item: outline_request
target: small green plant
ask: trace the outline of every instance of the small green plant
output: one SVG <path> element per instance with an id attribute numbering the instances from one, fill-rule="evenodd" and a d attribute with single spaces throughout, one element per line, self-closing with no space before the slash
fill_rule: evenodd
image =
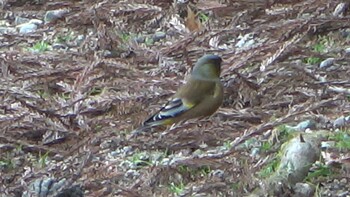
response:
<path id="1" fill-rule="evenodd" d="M 57 43 L 64 43 L 74 40 L 74 34 L 72 31 L 71 33 L 64 35 L 59 35 L 56 37 L 55 38 L 54 42 Z"/>
<path id="2" fill-rule="evenodd" d="M 292 138 L 293 136 L 293 132 L 294 134 L 295 129 L 288 125 L 281 125 L 276 128 L 278 132 L 278 136 L 281 141 L 287 141 L 287 140 Z"/>
<path id="3" fill-rule="evenodd" d="M 181 173 L 187 173 L 191 170 L 190 169 L 188 166 L 184 165 L 179 165 L 178 167 L 178 171 Z"/>
<path id="4" fill-rule="evenodd" d="M 39 168 L 43 168 L 45 167 L 47 162 L 48 162 L 48 158 L 49 152 L 46 152 L 43 156 L 41 152 L 39 152 L 39 157 L 38 162 Z"/>
<path id="5" fill-rule="evenodd" d="M 49 92 L 44 90 L 38 90 L 37 93 L 40 97 L 41 98 L 46 99 L 44 98 L 49 98 L 50 96 Z"/>
<path id="6" fill-rule="evenodd" d="M 256 145 L 257 141 L 257 139 L 255 138 L 251 138 L 247 140 L 242 144 L 244 146 L 242 147 L 249 148 L 254 147 Z"/>
<path id="7" fill-rule="evenodd" d="M 128 42 L 132 36 L 131 34 L 127 33 L 121 33 L 119 37 L 120 37 L 120 39 L 124 42 Z"/>
<path id="8" fill-rule="evenodd" d="M 21 145 L 17 145 L 15 151 L 16 149 L 16 153 L 19 153 L 23 151 L 23 145 L 19 144 Z"/>
<path id="9" fill-rule="evenodd" d="M 209 175 L 212 170 L 211 170 L 210 166 L 203 166 L 198 169 L 199 170 L 199 174 L 202 176 L 206 176 Z"/>
<path id="10" fill-rule="evenodd" d="M 305 63 L 311 65 L 318 64 L 322 62 L 322 59 L 317 57 L 308 57 L 310 58 L 306 58 L 304 61 Z"/>
<path id="11" fill-rule="evenodd" d="M 231 141 L 226 141 L 223 143 L 223 147 L 226 147 L 224 148 L 228 150 L 231 149 L 232 147 Z"/>
<path id="12" fill-rule="evenodd" d="M 171 184 L 170 182 L 169 188 L 170 192 L 176 195 L 181 195 L 183 192 L 185 188 L 185 186 L 183 182 L 181 180 L 181 182 L 177 184 L 172 182 Z"/>
<path id="13" fill-rule="evenodd" d="M 313 52 L 318 53 L 322 53 L 326 52 L 327 46 L 332 45 L 334 42 L 327 36 L 318 36 L 317 41 L 317 43 L 312 46 L 311 47 Z M 323 61 L 322 60 L 322 59 L 318 57 L 307 57 L 309 58 L 305 58 L 303 62 L 310 65 L 317 64 L 318 64 Z"/>
<path id="14" fill-rule="evenodd" d="M 320 52 L 325 52 L 328 45 L 328 47 L 331 47 L 333 45 L 334 45 L 335 42 L 333 38 L 329 36 L 325 35 L 323 36 L 319 35 L 321 36 L 318 36 L 318 42 L 320 43 L 325 47 L 321 48 L 324 50 Z"/>
<path id="15" fill-rule="evenodd" d="M 240 182 L 235 182 L 237 183 L 232 183 L 231 188 L 234 192 L 235 191 L 240 190 L 238 189 L 242 186 L 240 186 Z"/>
<path id="16" fill-rule="evenodd" d="M 274 159 L 261 169 L 262 170 L 258 173 L 260 177 L 264 178 L 268 177 L 273 174 L 276 170 L 279 164 L 279 162 L 277 158 Z"/>
<path id="17" fill-rule="evenodd" d="M 312 46 L 312 51 L 319 53 L 321 53 L 325 51 L 326 47 L 324 43 L 318 42 L 320 43 L 316 43 L 316 44 Z"/>
<path id="18" fill-rule="evenodd" d="M 6 157 L 1 157 L 0 162 L 0 169 L 5 169 L 9 170 L 10 169 L 14 169 L 15 164 L 14 163 L 12 159 L 12 155 L 9 153 L 7 153 Z"/>
<path id="19" fill-rule="evenodd" d="M 93 96 L 101 94 L 104 90 L 104 88 L 98 87 L 94 87 L 90 90 L 89 95 L 92 96 Z"/>
<path id="20" fill-rule="evenodd" d="M 48 51 L 50 49 L 50 45 L 46 42 L 42 40 L 43 41 L 40 41 L 35 44 L 30 48 L 29 49 L 30 51 L 39 53 L 42 52 Z"/>
<path id="21" fill-rule="evenodd" d="M 148 157 L 145 153 L 141 152 L 139 153 L 137 153 L 133 154 L 129 160 L 130 162 L 136 166 L 140 167 L 143 166 L 151 166 L 152 164 L 149 160 L 148 158 L 147 160 Z"/>
<path id="22" fill-rule="evenodd" d="M 198 15 L 198 17 L 201 23 L 204 23 L 208 21 L 209 20 L 209 16 L 208 16 L 205 14 L 201 12 L 199 12 Z"/>
<path id="23" fill-rule="evenodd" d="M 312 172 L 311 171 L 305 179 L 307 181 L 311 181 L 313 179 L 320 177 L 328 177 L 332 175 L 333 173 L 330 167 L 326 165 L 322 164 L 319 164 L 317 169 Z"/>
<path id="24" fill-rule="evenodd" d="M 99 124 L 95 124 L 93 128 L 94 132 L 98 133 L 98 132 L 102 131 L 103 126 Z"/>
<path id="25" fill-rule="evenodd" d="M 340 151 L 349 150 L 350 150 L 350 135 L 345 131 L 341 131 L 332 136 L 330 136 L 330 139 L 335 141 L 336 143 L 336 147 L 339 148 Z"/>
<path id="26" fill-rule="evenodd" d="M 273 145 L 271 145 L 273 144 L 267 141 L 266 141 L 262 143 L 260 149 L 262 150 L 260 151 L 266 152 L 270 151 Z"/>
<path id="27" fill-rule="evenodd" d="M 69 92 L 66 92 L 58 94 L 59 97 L 65 100 L 69 100 L 70 98 L 70 93 Z"/>

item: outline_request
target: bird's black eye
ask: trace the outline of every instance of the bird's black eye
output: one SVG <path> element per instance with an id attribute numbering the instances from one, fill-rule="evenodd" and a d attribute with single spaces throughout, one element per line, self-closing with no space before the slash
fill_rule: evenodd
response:
<path id="1" fill-rule="evenodd" d="M 221 57 L 220 59 L 213 59 L 211 62 L 215 65 L 219 67 L 221 66 L 222 61 Z"/>
<path id="2" fill-rule="evenodd" d="M 215 64 L 220 65 L 222 62 L 222 58 L 218 56 L 214 55 L 211 57 L 211 62 Z"/>

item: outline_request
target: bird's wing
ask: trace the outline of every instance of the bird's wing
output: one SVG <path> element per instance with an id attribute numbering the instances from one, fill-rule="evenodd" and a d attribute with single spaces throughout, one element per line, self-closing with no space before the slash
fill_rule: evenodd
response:
<path id="1" fill-rule="evenodd" d="M 144 127 L 145 126 L 168 125 L 178 121 L 180 116 L 192 109 L 202 102 L 202 100 L 208 96 L 213 94 L 213 87 L 215 87 L 216 82 L 204 82 L 200 80 L 191 80 L 180 88 L 171 100 L 165 105 L 156 113 L 143 123 Z"/>
<path id="2" fill-rule="evenodd" d="M 192 103 L 180 98 L 174 98 L 171 100 L 158 111 L 159 112 L 155 114 L 143 123 L 146 125 L 161 121 L 176 117 L 182 114 L 192 108 L 196 105 L 196 103 Z M 168 123 L 171 124 L 171 122 Z"/>

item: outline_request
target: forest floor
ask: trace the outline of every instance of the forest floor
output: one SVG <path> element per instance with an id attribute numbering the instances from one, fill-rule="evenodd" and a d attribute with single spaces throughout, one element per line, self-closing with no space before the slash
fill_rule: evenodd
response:
<path id="1" fill-rule="evenodd" d="M 266 1 L 254 0 L 232 1 L 225 0 L 195 1 L 146 0 L 122 1 L 91 1 L 3 0 L 0 12 L 0 136 L 0 196 L 210 196 L 350 196 L 350 12 L 349 3 L 339 0 L 284 0 Z M 220 109 L 211 117 L 199 120 L 192 119 L 172 127 L 156 128 L 131 138 L 132 130 L 138 128 L 146 118 L 159 109 L 184 81 L 192 66 L 204 54 L 218 54 L 223 60 L 221 79 L 225 88 L 224 101 Z"/>

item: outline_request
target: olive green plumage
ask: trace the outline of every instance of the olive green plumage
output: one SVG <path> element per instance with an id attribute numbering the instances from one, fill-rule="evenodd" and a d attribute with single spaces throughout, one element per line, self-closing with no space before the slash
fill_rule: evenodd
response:
<path id="1" fill-rule="evenodd" d="M 220 80 L 221 65 L 222 59 L 216 55 L 203 55 L 196 63 L 188 79 L 184 85 L 180 87 L 168 103 L 165 105 L 156 113 L 144 122 L 141 128 L 147 128 L 162 125 L 169 125 L 184 120 L 209 116 L 213 114 L 220 106 L 223 100 L 223 86 Z"/>

